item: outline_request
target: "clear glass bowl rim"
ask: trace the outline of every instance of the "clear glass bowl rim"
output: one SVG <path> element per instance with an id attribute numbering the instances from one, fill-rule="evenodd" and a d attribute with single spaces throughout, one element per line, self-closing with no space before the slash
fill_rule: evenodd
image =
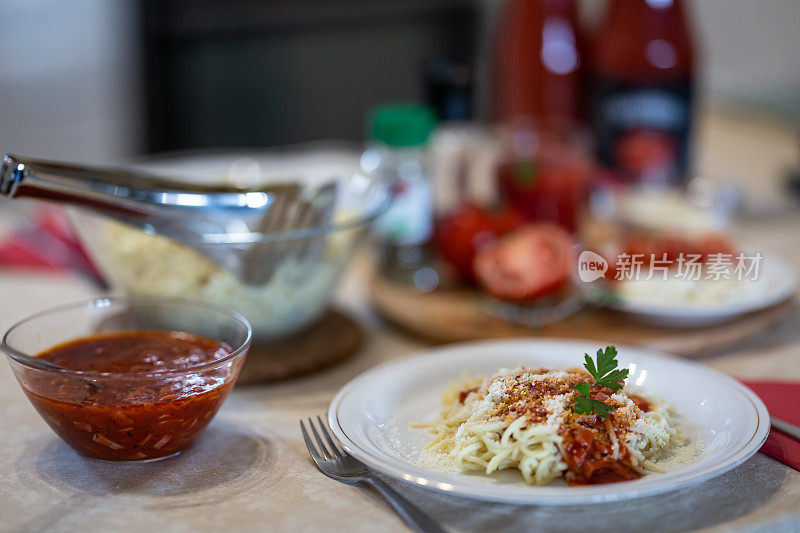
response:
<path id="1" fill-rule="evenodd" d="M 173 239 L 177 242 L 195 245 L 212 246 L 218 246 L 280 242 L 327 235 L 351 229 L 357 229 L 367 226 L 389 208 L 392 198 L 389 185 L 387 188 L 387 193 L 378 206 L 371 211 L 340 223 L 331 223 L 318 226 L 281 231 L 271 232 L 212 233 L 202 234 L 199 239 L 187 239 L 183 238 Z M 142 226 L 134 226 L 149 235 L 161 235 L 147 224 Z"/>
<path id="2" fill-rule="evenodd" d="M 350 229 L 356 229 L 367 226 L 387 210 L 393 201 L 393 181 L 374 174 L 368 176 L 372 182 L 383 182 L 383 197 L 375 207 L 348 220 L 311 227 L 271 232 L 212 233 L 202 234 L 199 239 L 174 239 L 178 242 L 194 245 L 217 246 L 280 242 L 331 234 Z M 247 153 L 230 152 L 226 149 L 189 149 L 153 155 L 131 163 L 127 167 L 136 170 L 138 165 L 167 161 L 172 158 L 189 158 L 203 156 L 227 156 L 232 154 L 240 156 Z M 324 146 L 331 143 L 324 141 L 309 141 L 266 150 L 278 154 L 295 150 L 299 153 L 310 151 L 318 146 Z M 150 235 L 160 235 L 155 229 L 145 223 L 132 226 Z M 107 216 L 97 212 L 87 211 L 93 215 Z M 83 208 L 75 211 L 84 212 Z"/>
<path id="3" fill-rule="evenodd" d="M 152 378 L 182 376 L 200 373 L 218 368 L 242 355 L 249 349 L 253 336 L 253 330 L 248 320 L 240 313 L 222 306 L 191 299 L 126 296 L 105 296 L 62 305 L 46 309 L 23 318 L 10 326 L 2 338 L 1 348 L 10 359 L 24 366 L 38 370 L 91 379 L 113 378 L 122 379 Z M 72 310 L 111 307 L 115 305 L 136 304 L 174 305 L 188 307 L 201 307 L 222 314 L 239 322 L 246 327 L 246 337 L 239 347 L 223 358 L 185 368 L 148 371 L 129 373 L 104 372 L 69 369 L 15 349 L 9 345 L 8 339 L 15 329 L 31 321 L 50 315 Z"/>
<path id="4" fill-rule="evenodd" d="M 377 207 L 367 213 L 339 223 L 333 223 L 312 227 L 272 232 L 211 233 L 202 234 L 198 239 L 175 238 L 169 237 L 179 243 L 207 246 L 223 246 L 264 243 L 273 243 L 327 235 L 351 229 L 358 229 L 367 226 L 378 217 L 387 210 L 392 201 L 391 187 L 387 185 L 387 191 L 385 196 Z M 148 235 L 161 235 L 147 223 L 131 225 Z M 114 220 L 101 213 L 72 208 L 71 210 L 102 217 L 109 220 Z"/>

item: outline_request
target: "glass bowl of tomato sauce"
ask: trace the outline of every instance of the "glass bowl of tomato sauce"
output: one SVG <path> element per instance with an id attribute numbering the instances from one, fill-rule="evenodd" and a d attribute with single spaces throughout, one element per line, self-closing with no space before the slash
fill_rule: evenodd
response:
<path id="1" fill-rule="evenodd" d="M 2 344 L 16 378 L 33 406 L 47 423 L 65 442 L 82 455 L 97 459 L 116 461 L 151 461 L 178 455 L 193 442 L 214 417 L 237 379 L 252 338 L 252 327 L 240 313 L 216 305 L 186 300 L 110 296 L 59 307 L 30 316 L 13 325 L 3 337 Z"/>

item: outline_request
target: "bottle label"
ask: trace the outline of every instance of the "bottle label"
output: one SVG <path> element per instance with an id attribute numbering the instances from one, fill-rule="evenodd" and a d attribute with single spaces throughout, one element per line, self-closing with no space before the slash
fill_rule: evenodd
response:
<path id="1" fill-rule="evenodd" d="M 378 218 L 375 225 L 375 230 L 380 239 L 385 243 L 399 246 L 420 245 L 429 241 L 433 232 L 433 196 L 430 183 L 425 179 L 406 180 L 399 177 L 394 185 L 392 202 L 387 211 Z"/>
<path id="2" fill-rule="evenodd" d="M 690 84 L 688 80 L 682 82 L 659 85 L 636 84 L 602 81 L 596 85 L 593 120 L 598 147 L 598 156 L 603 163 L 621 170 L 634 177 L 646 180 L 680 181 L 685 176 L 688 160 L 688 140 L 692 105 Z"/>

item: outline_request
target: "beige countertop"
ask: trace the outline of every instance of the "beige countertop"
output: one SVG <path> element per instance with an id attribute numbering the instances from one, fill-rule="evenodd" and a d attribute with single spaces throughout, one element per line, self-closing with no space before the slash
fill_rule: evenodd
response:
<path id="1" fill-rule="evenodd" d="M 368 489 L 346 486 L 322 476 L 311 463 L 299 434 L 298 419 L 324 413 L 333 394 L 350 379 L 371 366 L 426 347 L 383 324 L 370 308 L 367 296 L 367 260 L 363 255 L 354 262 L 339 290 L 338 304 L 359 319 L 367 334 L 366 346 L 354 359 L 315 375 L 270 386 L 237 388 L 195 446 L 183 455 L 167 461 L 140 465 L 113 464 L 81 458 L 60 442 L 30 406 L 5 363 L 0 364 L 0 531 L 197 531 L 225 529 L 240 531 L 284 530 L 403 531 L 405 527 L 385 503 Z M 488 504 L 446 496 L 404 484 L 392 483 L 446 526 L 455 530 L 618 531 L 748 530 L 769 531 L 800 531 L 800 473 L 760 454 L 729 473 L 692 488 L 628 502 L 571 508 Z M 753 199 L 740 225 L 740 238 L 778 252 L 796 267 L 800 267 L 800 208 L 791 205 L 777 187 L 780 172 L 797 161 L 798 140 L 790 128 L 745 117 L 709 112 L 699 126 L 699 165 L 702 172 L 734 180 Z M 720 354 L 710 354 L 700 361 L 730 375 L 753 378 L 800 379 L 800 314 L 796 309 L 758 338 Z M 71 276 L 0 272 L 0 329 L 5 330 L 11 323 L 34 311 L 96 294 L 91 286 Z"/>

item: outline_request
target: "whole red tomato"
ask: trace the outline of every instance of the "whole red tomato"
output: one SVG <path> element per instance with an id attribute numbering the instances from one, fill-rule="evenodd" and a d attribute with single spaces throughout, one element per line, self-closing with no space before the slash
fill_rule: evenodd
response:
<path id="1" fill-rule="evenodd" d="M 473 260 L 478 250 L 494 241 L 497 237 L 510 231 L 522 223 L 523 217 L 514 210 L 491 211 L 466 202 L 455 211 L 439 221 L 436 229 L 435 242 L 440 254 L 448 263 L 452 265 L 462 280 L 472 284 L 476 280 L 473 268 Z"/>

